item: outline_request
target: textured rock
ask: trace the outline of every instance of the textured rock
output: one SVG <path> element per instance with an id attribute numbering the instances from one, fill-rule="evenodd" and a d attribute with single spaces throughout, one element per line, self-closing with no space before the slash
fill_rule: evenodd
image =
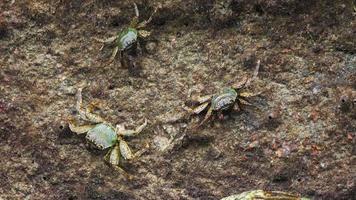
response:
<path id="1" fill-rule="evenodd" d="M 147 29 L 153 32 L 148 41 L 142 41 L 143 55 L 139 60 L 142 68 L 139 77 L 131 76 L 127 69 L 122 68 L 119 61 L 106 65 L 112 49 L 108 47 L 99 52 L 100 44 L 94 38 L 109 38 L 129 22 L 134 13 L 131 1 L 26 0 L 22 1 L 2 1 L 0 7 L 0 46 L 0 157 L 0 198 L 8 199 L 219 199 L 227 195 L 258 188 L 269 190 L 292 191 L 313 199 L 351 199 L 355 192 L 355 170 L 352 166 L 355 153 L 356 111 L 354 106 L 356 82 L 354 22 L 355 16 L 351 0 L 323 1 L 269 0 L 265 1 L 227 0 L 191 1 L 181 0 L 161 1 L 162 8 Z M 151 149 L 135 162 L 125 163 L 124 168 L 135 177 L 131 182 L 105 164 L 102 159 L 105 153 L 89 147 L 84 138 L 69 132 L 66 122 L 67 117 L 75 114 L 75 90 L 82 83 L 88 84 L 83 93 L 84 101 L 100 100 L 103 104 L 101 115 L 114 124 L 123 124 L 129 128 L 145 117 L 150 122 L 140 136 L 129 140 L 134 151 L 142 148 L 147 142 Z M 195 95 L 211 94 L 251 73 L 257 59 L 261 60 L 261 67 L 258 79 L 247 89 L 253 92 L 262 92 L 260 96 L 250 100 L 255 107 L 246 107 L 242 112 L 232 113 L 223 120 L 208 123 L 196 131 L 189 130 L 191 120 L 187 118 L 182 107 Z M 142 19 L 147 19 L 158 1 L 137 0 Z M 170 143 L 177 145 L 167 151 L 159 151 Z"/>

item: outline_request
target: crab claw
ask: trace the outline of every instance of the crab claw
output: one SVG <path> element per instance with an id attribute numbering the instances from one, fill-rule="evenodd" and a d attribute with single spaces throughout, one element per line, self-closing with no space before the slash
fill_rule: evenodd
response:
<path id="1" fill-rule="evenodd" d="M 246 76 L 244 76 L 241 81 L 238 82 L 233 84 L 232 87 L 232 88 L 236 90 L 239 89 L 243 88 L 246 84 L 248 81 L 248 77 Z"/>

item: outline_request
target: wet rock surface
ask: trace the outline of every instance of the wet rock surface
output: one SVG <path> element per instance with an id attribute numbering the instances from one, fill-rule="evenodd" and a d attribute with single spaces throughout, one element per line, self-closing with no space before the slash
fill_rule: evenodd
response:
<path id="1" fill-rule="evenodd" d="M 134 13 L 131 1 L 69 1 L 28 0 L 24 1 L 4 1 L 0 3 L 0 109 L 0 172 L 0 198 L 11 199 L 216 199 L 253 189 L 289 191 L 317 199 L 352 199 L 355 195 L 355 173 L 356 111 L 355 1 L 282 1 L 278 0 L 258 1 L 233 0 L 187 1 L 136 1 L 143 19 L 147 19 L 157 3 L 163 5 L 147 29 L 153 33 L 146 41 L 142 41 L 143 55 L 138 59 L 141 66 L 139 76 L 132 76 L 127 69 L 121 68 L 119 60 L 109 65 L 105 64 L 111 53 L 110 47 L 99 52 L 100 44 L 92 38 L 108 38 L 129 23 Z M 136 151 L 148 143 L 151 149 L 136 161 L 124 164 L 123 168 L 136 177 L 130 182 L 103 162 L 104 152 L 90 148 L 84 138 L 68 131 L 66 119 L 75 114 L 75 89 L 84 82 L 88 85 L 83 91 L 84 101 L 100 100 L 103 104 L 101 115 L 114 124 L 122 124 L 133 129 L 142 118 L 149 118 L 149 125 L 140 136 L 128 141 Z M 262 93 L 251 101 L 255 106 L 206 124 L 197 131 L 190 131 L 191 120 L 185 117 L 183 107 L 192 95 L 210 94 L 237 81 L 245 75 L 252 74 L 257 60 L 261 60 L 260 74 L 247 90 Z M 177 144 L 174 148 L 166 148 L 170 142 Z"/>

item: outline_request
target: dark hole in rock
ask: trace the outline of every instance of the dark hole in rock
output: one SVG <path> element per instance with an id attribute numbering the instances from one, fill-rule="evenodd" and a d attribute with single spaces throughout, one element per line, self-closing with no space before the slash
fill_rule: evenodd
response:
<path id="1" fill-rule="evenodd" d="M 111 22 L 111 26 L 116 27 L 120 26 L 121 22 L 120 24 L 120 21 L 116 20 L 114 20 Z"/>
<path id="2" fill-rule="evenodd" d="M 277 174 L 277 175 L 273 177 L 272 182 L 277 183 L 281 183 L 286 182 L 290 179 L 289 178 L 286 174 Z"/>
<path id="3" fill-rule="evenodd" d="M 207 146 L 213 141 L 213 137 L 207 136 L 188 136 L 186 140 L 186 142 L 185 140 L 182 146 L 187 148 L 189 146 Z"/>
<path id="4" fill-rule="evenodd" d="M 260 4 L 256 4 L 255 6 L 254 4 L 254 8 L 255 12 L 256 12 L 260 15 L 261 15 L 265 12 L 264 11 L 261 5 Z"/>
<path id="5" fill-rule="evenodd" d="M 243 64 L 243 65 L 245 68 L 254 69 L 254 68 L 256 65 L 257 60 L 256 62 L 256 55 L 254 54 L 252 54 L 250 55 L 246 58 L 244 59 Z"/>
<path id="6" fill-rule="evenodd" d="M 67 198 L 69 199 L 67 200 L 74 200 L 78 198 L 75 196 L 71 196 Z"/>
<path id="7" fill-rule="evenodd" d="M 120 27 L 125 26 L 129 24 L 131 19 L 132 18 L 128 17 L 121 15 L 115 15 L 117 16 L 112 16 L 109 20 L 109 26 L 116 27 Z"/>
<path id="8" fill-rule="evenodd" d="M 5 27 L 1 27 L 1 24 L 0 26 L 0 39 L 6 38 L 9 34 L 9 32 Z"/>
<path id="9" fill-rule="evenodd" d="M 113 85 L 109 85 L 108 88 L 110 90 L 114 89 L 116 87 Z"/>

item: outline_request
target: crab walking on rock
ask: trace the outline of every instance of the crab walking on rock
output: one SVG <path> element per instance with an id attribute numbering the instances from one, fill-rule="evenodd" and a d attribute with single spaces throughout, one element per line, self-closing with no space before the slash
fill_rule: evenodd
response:
<path id="1" fill-rule="evenodd" d="M 129 160 L 138 157 L 143 153 L 144 153 L 145 149 L 139 151 L 133 154 L 127 142 L 123 138 L 137 135 L 145 128 L 147 124 L 147 120 L 145 118 L 145 122 L 134 130 L 127 130 L 122 126 L 117 125 L 115 128 L 111 123 L 106 121 L 101 117 L 97 115 L 92 112 L 98 103 L 94 102 L 91 103 L 84 109 L 82 105 L 82 88 L 79 88 L 77 94 L 77 99 L 76 108 L 79 114 L 81 119 L 82 119 L 91 123 L 88 125 L 78 125 L 77 121 L 72 118 L 69 119 L 69 127 L 71 131 L 80 134 L 86 134 L 86 139 L 95 145 L 98 149 L 103 150 L 109 149 L 109 150 L 103 159 L 110 164 L 113 168 L 122 173 L 128 178 L 132 177 L 124 171 L 120 166 L 122 159 Z"/>
<path id="2" fill-rule="evenodd" d="M 151 22 L 153 16 L 157 11 L 157 9 L 161 6 L 157 6 L 147 21 L 139 22 L 139 12 L 136 3 L 133 3 L 135 11 L 135 17 L 131 21 L 130 26 L 126 27 L 116 34 L 116 35 L 105 40 L 94 38 L 96 40 L 104 44 L 100 49 L 101 51 L 105 45 L 114 44 L 114 48 L 111 56 L 109 60 L 109 63 L 113 62 L 118 52 L 119 52 L 121 65 L 124 67 L 129 69 L 134 67 L 134 55 L 137 54 L 137 49 L 141 49 L 137 38 L 145 38 L 151 35 L 149 31 L 142 30 L 147 24 Z"/>
<path id="3" fill-rule="evenodd" d="M 242 105 L 251 105 L 247 100 L 247 98 L 261 94 L 256 92 L 256 94 L 248 92 L 243 91 L 243 89 L 249 86 L 254 79 L 256 79 L 260 65 L 260 60 L 258 60 L 256 66 L 253 77 L 249 78 L 245 77 L 242 80 L 231 87 L 224 88 L 219 92 L 215 94 L 197 97 L 192 100 L 199 105 L 193 109 L 185 107 L 183 108 L 191 114 L 199 114 L 204 111 L 207 110 L 205 117 L 196 127 L 200 126 L 204 123 L 215 113 L 221 118 L 223 116 L 223 112 L 233 109 L 238 111 L 242 109 Z"/>

